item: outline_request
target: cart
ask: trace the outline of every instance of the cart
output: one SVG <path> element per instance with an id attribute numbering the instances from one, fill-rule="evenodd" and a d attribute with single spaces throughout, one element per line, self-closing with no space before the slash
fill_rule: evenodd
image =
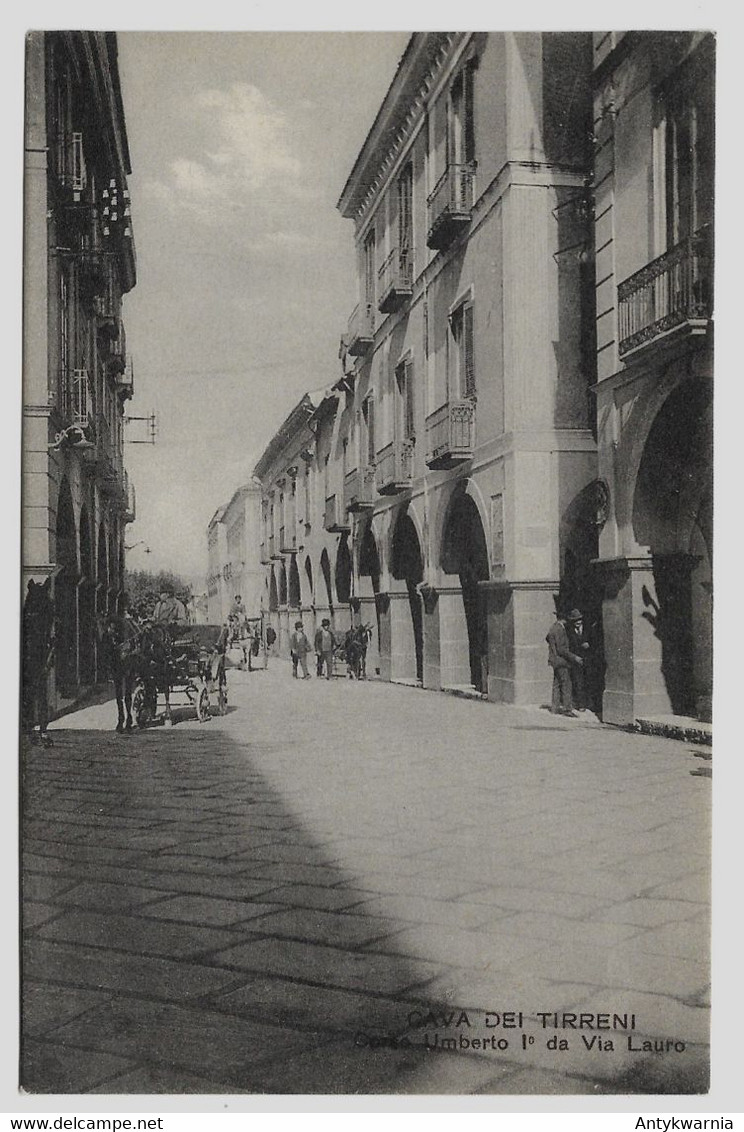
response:
<path id="1" fill-rule="evenodd" d="M 222 625 L 178 625 L 150 623 L 143 630 L 132 702 L 133 715 L 138 727 L 143 728 L 157 718 L 158 695 L 163 695 L 165 703 L 164 724 L 173 726 L 171 707 L 174 696 L 177 704 L 193 706 L 198 720 L 204 723 L 211 718 L 211 708 L 214 703 L 218 714 L 224 715 L 227 705 L 227 683 L 225 667 L 225 655 L 227 644 L 227 630 Z"/>

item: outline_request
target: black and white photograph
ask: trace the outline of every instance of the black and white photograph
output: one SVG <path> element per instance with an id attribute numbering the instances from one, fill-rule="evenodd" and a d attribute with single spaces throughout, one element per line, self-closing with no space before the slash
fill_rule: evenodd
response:
<path id="1" fill-rule="evenodd" d="M 699 30 L 167 30 L 29 29 L 24 40 L 21 549 L 19 1110 L 52 1095 L 126 1107 L 128 1098 L 273 1096 L 706 1097 L 710 1088 L 713 649 L 713 374 L 716 31 Z"/>

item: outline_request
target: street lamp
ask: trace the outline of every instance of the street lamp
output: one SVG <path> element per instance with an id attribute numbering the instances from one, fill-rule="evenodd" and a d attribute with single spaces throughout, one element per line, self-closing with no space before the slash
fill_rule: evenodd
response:
<path id="1" fill-rule="evenodd" d="M 128 551 L 132 550 L 138 546 L 144 544 L 146 540 L 139 540 L 131 545 L 124 545 L 124 550 Z M 146 545 L 144 553 L 149 554 L 151 553 L 150 547 Z"/>

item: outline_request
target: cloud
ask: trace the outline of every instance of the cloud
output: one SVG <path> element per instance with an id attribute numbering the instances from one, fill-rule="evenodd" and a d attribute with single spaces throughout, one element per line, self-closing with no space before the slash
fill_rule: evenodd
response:
<path id="1" fill-rule="evenodd" d="M 150 196 L 169 204 L 172 210 L 184 210 L 206 223 L 220 223 L 230 214 L 267 213 L 282 200 L 286 202 L 303 195 L 302 164 L 292 152 L 290 123 L 285 114 L 254 85 L 239 81 L 226 90 L 210 89 L 195 93 L 192 105 L 195 124 L 194 143 L 195 155 L 178 157 L 168 164 L 168 178 L 148 183 Z"/>

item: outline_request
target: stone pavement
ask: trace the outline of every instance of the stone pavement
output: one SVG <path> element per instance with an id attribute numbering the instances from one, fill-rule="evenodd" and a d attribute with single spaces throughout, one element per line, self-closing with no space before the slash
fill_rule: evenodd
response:
<path id="1" fill-rule="evenodd" d="M 375 682 L 293 681 L 287 663 L 273 660 L 269 672 L 229 673 L 229 714 L 202 725 L 178 711 L 176 727 L 116 736 L 112 704 L 88 707 L 55 723 L 55 748 L 23 750 L 23 1087 L 31 1093 L 152 1094 L 305 1093 L 554 1094 L 705 1092 L 708 1084 L 709 751 L 664 738 L 629 734 L 584 718 L 576 720 Z"/>

